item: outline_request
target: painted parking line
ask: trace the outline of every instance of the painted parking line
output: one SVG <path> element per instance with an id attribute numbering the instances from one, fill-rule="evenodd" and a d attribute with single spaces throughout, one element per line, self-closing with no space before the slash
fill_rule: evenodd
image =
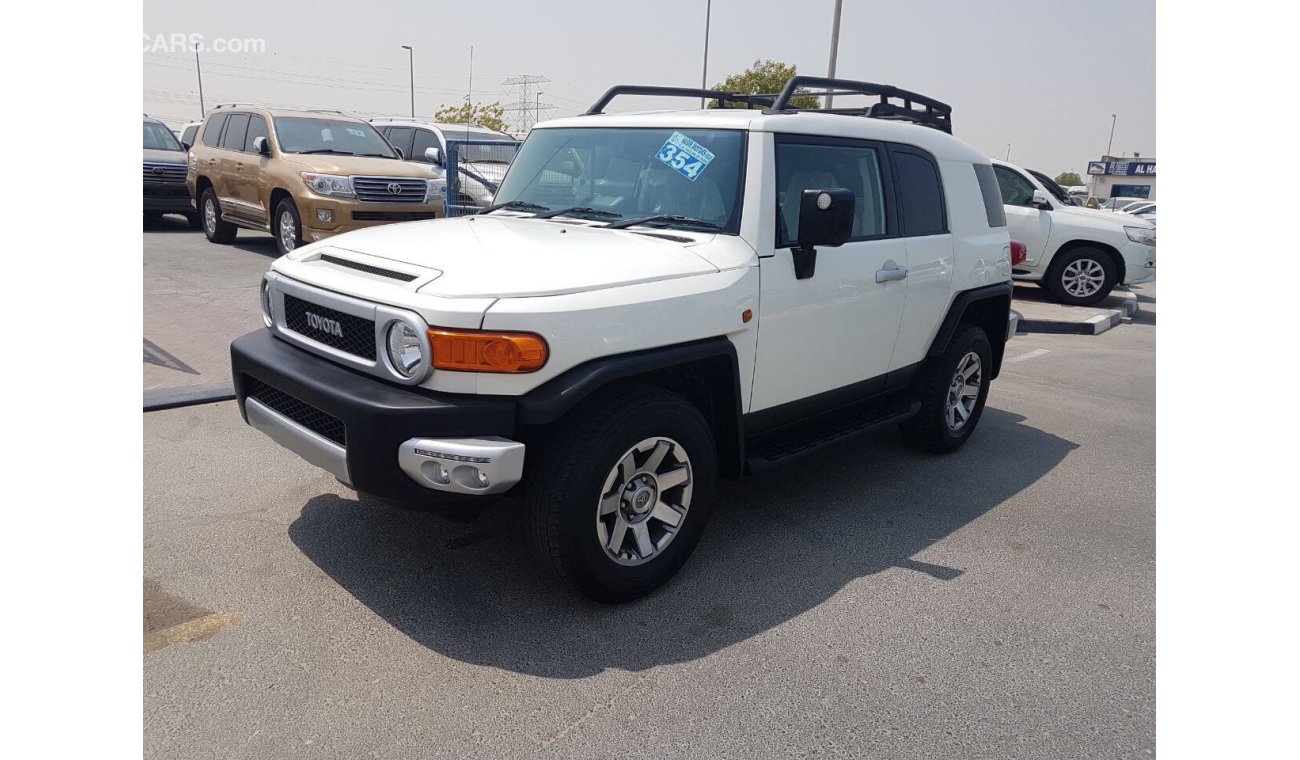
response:
<path id="1" fill-rule="evenodd" d="M 1018 363 L 1044 355 L 1051 351 L 1048 349 L 1043 349 L 1039 348 L 1028 352 L 1005 360 L 1008 363 Z"/>

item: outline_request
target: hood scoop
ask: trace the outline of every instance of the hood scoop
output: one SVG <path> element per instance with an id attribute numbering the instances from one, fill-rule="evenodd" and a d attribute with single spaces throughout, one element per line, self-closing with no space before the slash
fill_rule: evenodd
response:
<path id="1" fill-rule="evenodd" d="M 340 257 L 330 254 L 321 254 L 320 260 L 334 265 L 348 268 L 404 282 L 410 282 L 416 279 L 418 275 L 406 273 Z"/>

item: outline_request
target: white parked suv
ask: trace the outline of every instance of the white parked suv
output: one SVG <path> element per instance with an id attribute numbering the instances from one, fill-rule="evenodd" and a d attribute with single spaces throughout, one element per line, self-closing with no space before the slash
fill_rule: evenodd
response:
<path id="1" fill-rule="evenodd" d="M 1072 206 L 1056 196 L 1029 171 L 1008 162 L 992 160 L 1000 189 L 1011 237 L 1026 244 L 1028 258 L 1013 271 L 1014 279 L 1038 282 L 1059 302 L 1074 305 L 1090 305 L 1107 297 L 1115 286 L 1141 283 L 1154 278 L 1156 262 L 1156 233 L 1154 225 L 1133 216 Z"/>
<path id="2" fill-rule="evenodd" d="M 880 426 L 898 426 L 907 442 L 927 452 L 953 452 L 973 435 L 1012 330 L 1010 240 L 992 167 L 976 150 L 949 135 L 950 109 L 942 103 L 895 87 L 795 76 L 777 97 L 658 87 L 614 87 L 584 115 L 540 124 L 532 130 L 497 193 L 498 203 L 476 216 L 383 226 L 308 244 L 275 261 L 261 288 L 265 327 L 232 343 L 233 376 L 246 422 L 363 494 L 432 506 L 512 495 L 522 501 L 534 544 L 547 565 L 585 594 L 609 602 L 635 598 L 661 585 L 681 567 L 699 540 L 713 506 L 713 481 L 790 461 Z M 607 102 L 621 94 L 715 98 L 749 107 L 604 115 Z M 787 107 L 802 86 L 869 95 L 872 103 L 858 112 L 820 113 Z"/>
<path id="3" fill-rule="evenodd" d="M 437 174 L 445 178 L 450 157 L 448 140 L 457 143 L 455 194 L 449 201 L 451 206 L 470 211 L 493 204 L 495 193 L 518 149 L 518 139 L 483 126 L 442 123 L 418 118 L 384 117 L 370 119 L 373 126 L 409 160 L 433 165 Z"/>

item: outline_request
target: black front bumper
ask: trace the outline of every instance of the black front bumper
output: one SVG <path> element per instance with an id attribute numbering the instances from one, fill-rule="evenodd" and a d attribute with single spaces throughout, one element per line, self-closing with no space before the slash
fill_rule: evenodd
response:
<path id="1" fill-rule="evenodd" d="M 338 425 L 331 419 L 321 428 L 343 439 L 350 483 L 357 491 L 387 499 L 424 502 L 462 500 L 466 497 L 423 488 L 398 467 L 398 447 L 413 437 L 501 436 L 509 438 L 515 434 L 516 402 L 508 398 L 442 394 L 394 385 L 333 363 L 279 339 L 264 328 L 235 340 L 231 346 L 232 375 L 240 410 L 246 421 L 245 402 L 251 393 L 256 398 L 266 397 L 268 385 L 281 404 L 295 402 L 295 413 L 312 415 L 312 424 L 319 424 L 319 412 L 331 417 L 343 426 L 341 434 L 333 432 Z"/>
<path id="2" fill-rule="evenodd" d="M 190 214 L 195 213 L 195 208 L 190 198 L 187 187 L 183 184 L 145 182 L 143 189 L 143 210 L 147 212 L 156 212 Z"/>

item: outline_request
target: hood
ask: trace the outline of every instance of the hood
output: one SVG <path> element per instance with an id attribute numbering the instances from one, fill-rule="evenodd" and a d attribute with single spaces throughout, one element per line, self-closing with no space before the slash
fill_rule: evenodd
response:
<path id="1" fill-rule="evenodd" d="M 1091 226 L 1105 226 L 1108 222 L 1116 227 L 1131 226 L 1148 226 L 1146 221 L 1120 211 L 1114 211 L 1076 207 L 1061 207 L 1053 210 L 1052 214 L 1067 214 L 1074 218 L 1084 221 Z"/>
<path id="2" fill-rule="evenodd" d="M 304 171 L 326 174 L 351 175 L 365 175 L 395 177 L 432 178 L 436 176 L 427 166 L 403 160 L 368 157 L 321 154 L 293 154 L 285 153 L 280 156 L 285 161 L 300 167 Z"/>
<path id="3" fill-rule="evenodd" d="M 143 161 L 157 163 L 170 163 L 182 165 L 187 165 L 187 153 L 183 151 L 153 149 L 145 148 L 143 151 Z"/>
<path id="4" fill-rule="evenodd" d="M 320 245 L 343 251 L 351 251 L 434 271 L 434 277 L 420 288 L 419 293 L 449 298 L 546 296 L 593 290 L 686 277 L 719 271 L 714 265 L 683 243 L 623 230 L 609 230 L 556 220 L 540 220 L 502 216 L 475 216 L 378 226 L 352 232 L 327 240 Z M 314 244 L 292 255 L 294 259 L 313 255 Z"/>

